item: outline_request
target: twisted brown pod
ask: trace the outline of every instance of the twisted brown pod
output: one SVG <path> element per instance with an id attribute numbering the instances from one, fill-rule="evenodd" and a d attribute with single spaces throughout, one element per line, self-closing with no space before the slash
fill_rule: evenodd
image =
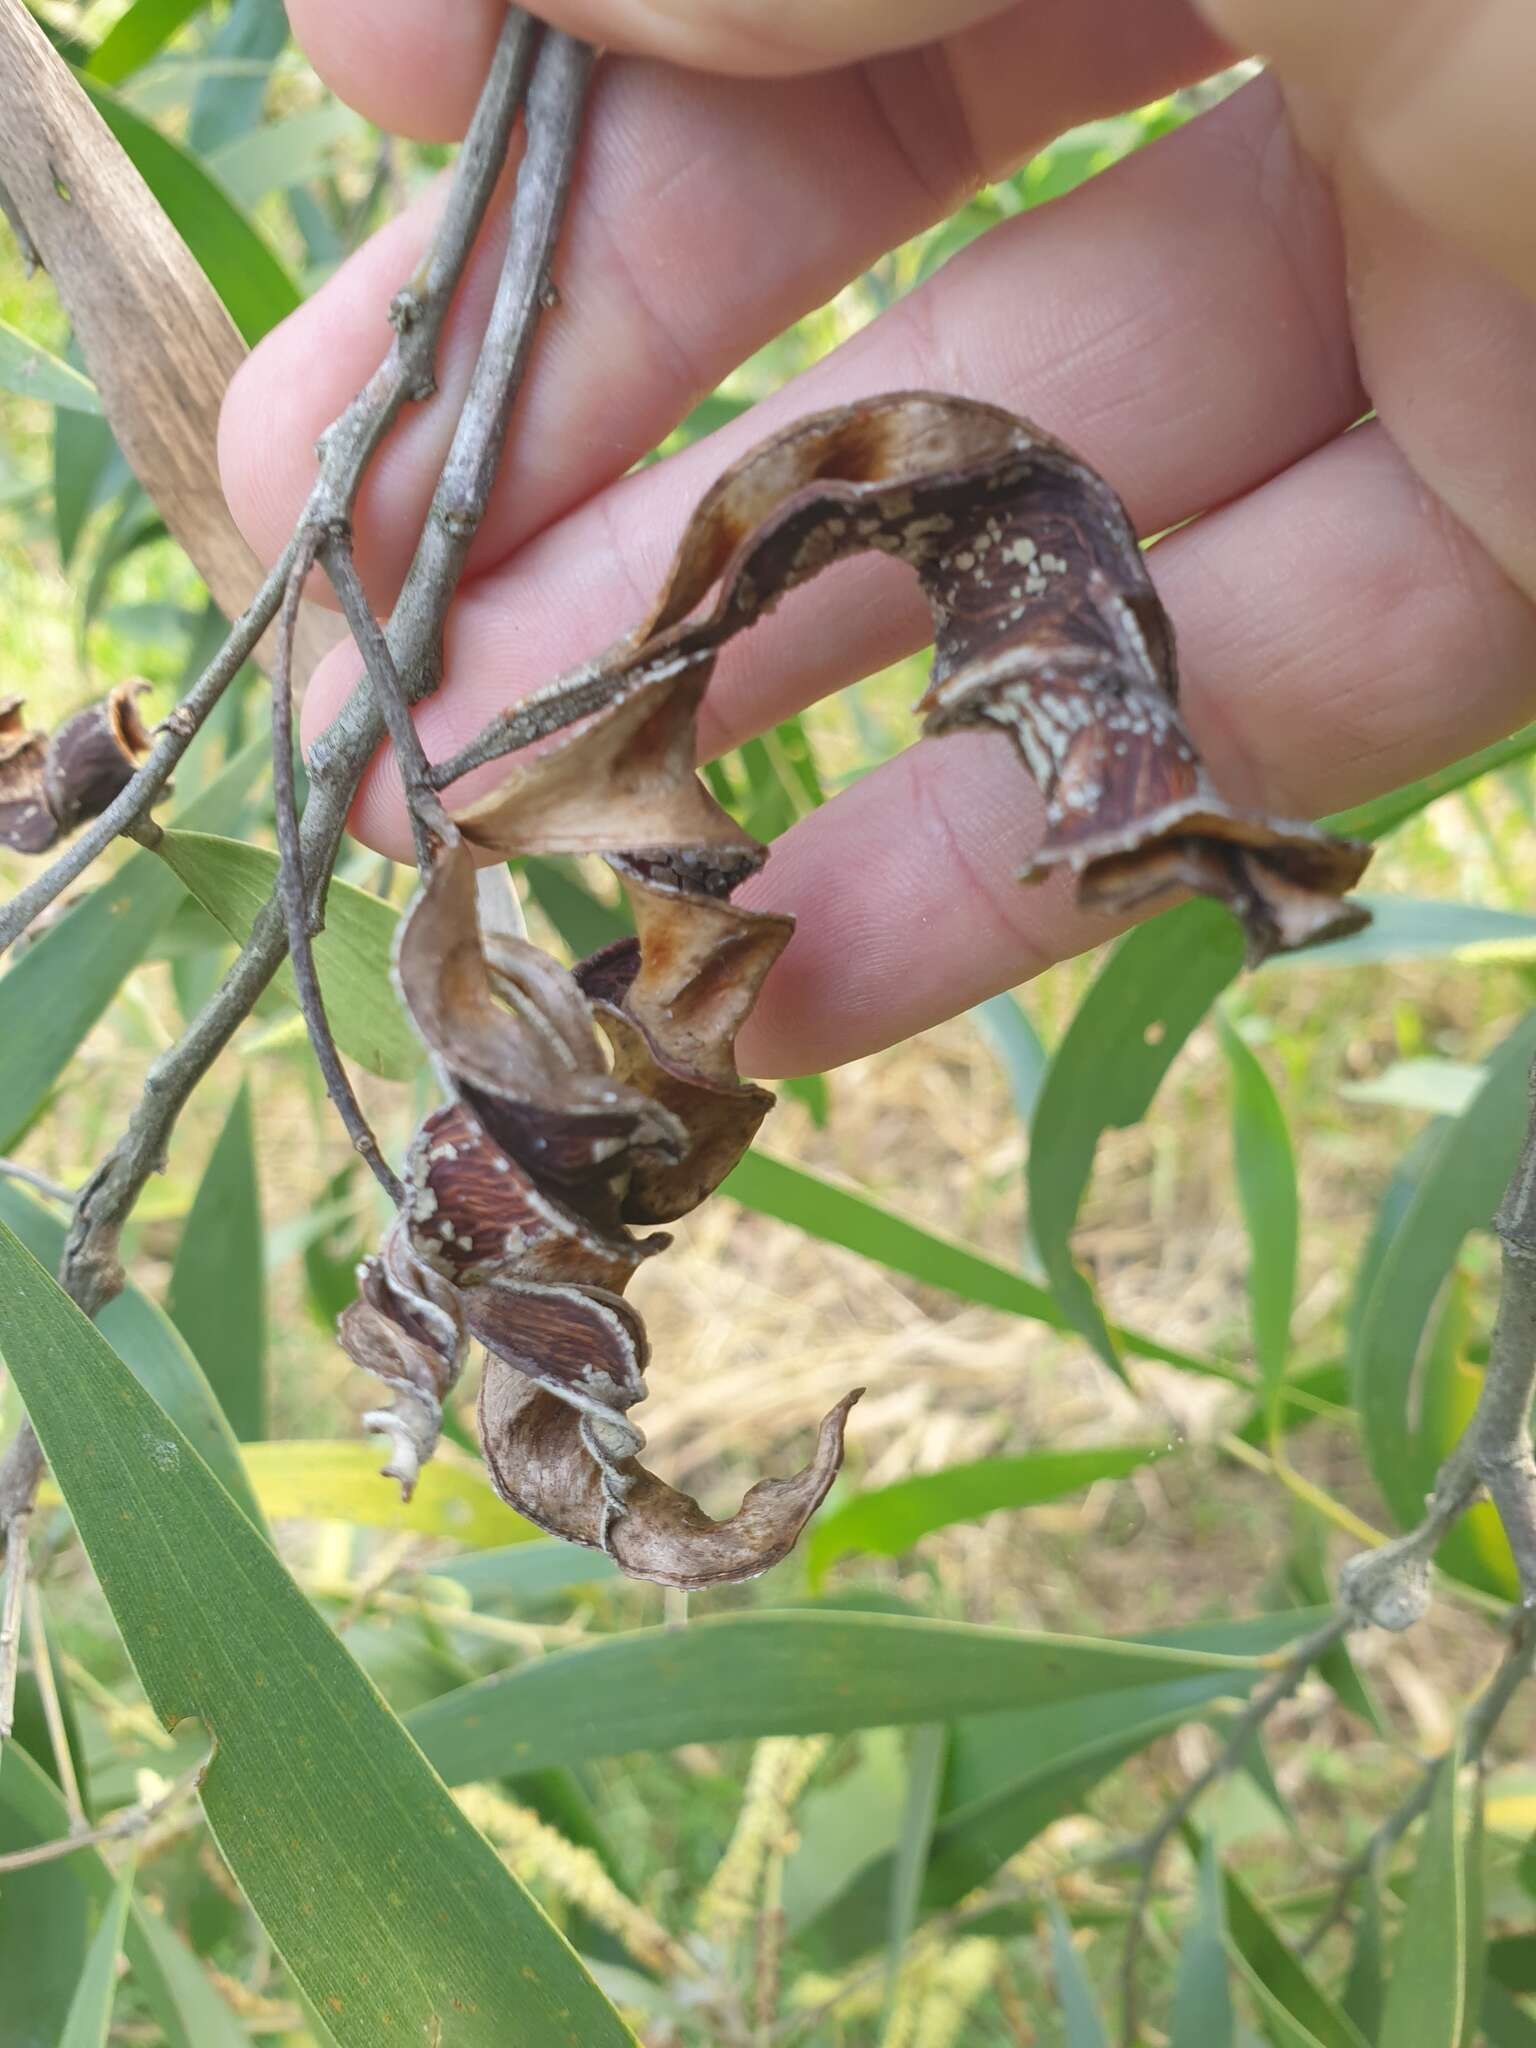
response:
<path id="1" fill-rule="evenodd" d="M 1009 734 L 1045 797 L 1047 831 L 1026 880 L 1067 864 L 1086 903 L 1115 913 L 1182 888 L 1218 896 L 1243 920 L 1251 961 L 1357 928 L 1365 913 L 1339 898 L 1363 869 L 1369 850 L 1300 823 L 1238 813 L 1215 793 L 1178 717 L 1173 637 L 1122 505 L 1102 479 L 1054 440 L 997 407 L 910 392 L 810 417 L 763 444 L 718 481 L 692 516 L 653 614 L 577 679 L 583 715 L 454 821 L 463 841 L 491 854 L 600 852 L 630 897 L 638 933 L 566 972 L 525 942 L 480 938 L 467 845 L 450 844 L 401 931 L 400 991 L 456 1102 L 427 1121 L 409 1159 L 410 1202 L 342 1329 L 349 1352 L 398 1388 L 397 1410 L 371 1420 L 398 1440 L 390 1469 L 407 1481 L 435 1441 L 439 1403 L 473 1335 L 489 1354 L 479 1409 L 487 1467 L 504 1499 L 548 1530 L 605 1549 L 633 1574 L 683 1586 L 751 1576 L 783 1557 L 836 1475 L 850 1396 L 824 1420 L 814 1462 L 793 1480 L 762 1482 L 722 1525 L 637 1464 L 642 1439 L 627 1413 L 645 1395 L 645 1330 L 621 1293 L 636 1265 L 667 1241 L 629 1228 L 678 1218 L 711 1193 L 748 1145 L 773 1097 L 738 1077 L 733 1042 L 792 926 L 728 900 L 766 854 L 714 800 L 695 772 L 695 719 L 718 649 L 797 585 L 840 558 L 874 548 L 911 564 L 933 610 L 936 658 L 921 709 L 926 733 L 987 724 Z M 522 707 L 533 712 L 573 695 L 568 681 Z"/>
<path id="2" fill-rule="evenodd" d="M 150 743 L 135 701 L 149 685 L 127 681 L 64 722 L 51 736 L 24 726 L 21 698 L 0 699 L 0 843 L 27 855 L 45 852 L 58 838 L 104 810 L 130 781 Z"/>

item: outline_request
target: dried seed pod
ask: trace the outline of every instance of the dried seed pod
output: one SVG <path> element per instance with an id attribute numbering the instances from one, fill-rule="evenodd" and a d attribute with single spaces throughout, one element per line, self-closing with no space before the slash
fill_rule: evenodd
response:
<path id="1" fill-rule="evenodd" d="M 58 826 L 47 804 L 43 773 L 48 743 L 46 734 L 25 727 L 21 718 L 23 700 L 17 696 L 0 700 L 0 843 L 20 853 L 33 854 L 46 850 L 58 836 Z"/>
<path id="2" fill-rule="evenodd" d="M 434 1453 L 441 1429 L 442 1402 L 457 1380 L 468 1351 L 458 1291 L 415 1253 L 404 1218 L 391 1225 L 378 1257 L 365 1260 L 360 1267 L 361 1298 L 342 1313 L 337 1330 L 347 1355 L 390 1387 L 395 1397 L 391 1408 L 367 1412 L 364 1427 L 389 1437 L 394 1448 L 383 1473 L 399 1480 L 403 1497 L 409 1500 L 421 1467 Z"/>
<path id="3" fill-rule="evenodd" d="M 502 1498 L 545 1529 L 607 1550 L 628 1573 L 686 1587 L 752 1576 L 784 1556 L 837 1473 L 851 1394 L 823 1421 L 814 1460 L 792 1480 L 761 1482 L 724 1524 L 645 1471 L 630 1410 L 646 1396 L 646 1333 L 621 1293 L 636 1265 L 665 1239 L 635 1239 L 627 1226 L 681 1217 L 717 1186 L 745 1149 L 773 1098 L 737 1075 L 733 1041 L 792 928 L 788 919 L 738 909 L 728 899 L 766 854 L 717 804 L 694 770 L 696 716 L 719 647 L 830 562 L 872 548 L 914 568 L 935 617 L 934 677 L 921 705 L 927 733 L 990 725 L 1009 734 L 1045 797 L 1047 831 L 1026 879 L 1065 863 L 1086 903 L 1117 912 L 1185 887 L 1221 898 L 1244 922 L 1251 959 L 1355 928 L 1364 912 L 1341 901 L 1369 852 L 1303 824 L 1239 814 L 1213 790 L 1179 718 L 1173 637 L 1121 503 L 1100 477 L 1047 435 L 995 407 L 915 392 L 868 401 L 803 420 L 749 454 L 700 501 L 651 617 L 577 679 L 587 712 L 532 758 L 510 765 L 499 789 L 455 818 L 464 841 L 498 854 L 602 852 L 624 883 L 638 932 L 566 973 L 524 942 L 481 938 L 466 848 L 447 846 L 403 927 L 397 962 L 401 993 L 456 1102 L 428 1119 L 410 1155 L 410 1202 L 364 1292 L 386 1331 L 357 1311 L 347 1348 L 402 1389 L 403 1416 L 375 1418 L 421 1455 L 429 1430 L 416 1419 L 424 1379 L 450 1384 L 467 1333 L 488 1349 L 479 1413 L 486 1462 Z M 432 1344 L 418 1299 L 394 1277 L 408 1269 L 452 1290 L 455 1308 Z"/>
<path id="4" fill-rule="evenodd" d="M 639 1091 L 622 1086 L 607 1069 L 586 1000 L 569 972 L 527 942 L 500 935 L 481 945 L 471 860 L 461 845 L 443 852 L 414 910 L 401 924 L 395 975 L 407 1009 L 448 1085 L 502 1150 L 595 1222 L 617 1221 L 617 1186 L 635 1152 L 675 1155 L 685 1138 L 675 1119 Z"/>
<path id="5" fill-rule="evenodd" d="M 82 822 L 103 812 L 131 779 L 150 743 L 135 700 L 149 685 L 127 681 L 64 722 L 51 737 L 22 727 L 18 697 L 0 701 L 0 842 L 23 853 L 40 853 Z"/>
<path id="6" fill-rule="evenodd" d="M 407 1154 L 407 1198 L 339 1331 L 344 1349 L 393 1389 L 393 1405 L 364 1419 L 394 1443 L 388 1471 L 408 1493 L 438 1437 L 442 1401 L 457 1379 L 469 1336 L 487 1347 L 480 1413 L 488 1469 L 504 1499 L 543 1527 L 610 1552 L 626 1571 L 681 1586 L 756 1575 L 787 1552 L 837 1472 L 848 1399 L 825 1422 L 812 1464 L 794 1478 L 755 1486 L 737 1515 L 720 1524 L 637 1462 L 644 1440 L 627 1413 L 647 1395 L 645 1327 L 621 1294 L 635 1268 L 669 1240 L 634 1237 L 625 1222 L 683 1213 L 736 1162 L 772 1097 L 736 1078 L 729 1041 L 789 931 L 789 920 L 743 914 L 707 895 L 695 900 L 626 872 L 640 915 L 641 939 L 591 1002 L 578 980 L 522 942 L 480 935 L 468 855 L 450 844 L 403 924 L 395 963 L 402 995 L 456 1100 L 427 1117 Z M 594 1009 L 621 1052 L 611 1073 L 600 1053 Z"/>
<path id="7" fill-rule="evenodd" d="M 1118 913 L 1187 888 L 1224 900 L 1244 924 L 1250 962 L 1358 929 L 1366 913 L 1338 899 L 1362 873 L 1371 849 L 1300 822 L 1237 812 L 1214 791 L 1178 714 L 1175 642 L 1123 505 L 1098 473 L 1038 428 L 996 407 L 919 391 L 874 398 L 805 419 L 755 448 L 708 491 L 689 523 L 658 603 L 644 626 L 592 665 L 591 687 L 606 678 L 610 700 L 459 818 L 467 839 L 499 851 L 578 850 L 620 852 L 655 841 L 675 858 L 754 857 L 692 773 L 692 720 L 718 649 L 799 584 L 846 556 L 875 549 L 910 563 L 929 601 L 936 633 L 932 683 L 919 708 L 929 735 L 980 724 L 1008 732 L 1045 797 L 1047 831 L 1024 880 L 1067 865 L 1087 906 Z M 672 837 L 632 828 L 657 819 L 670 786 Z M 607 813 L 597 792 L 612 776 L 624 797 Z M 713 608 L 693 616 L 718 581 Z"/>

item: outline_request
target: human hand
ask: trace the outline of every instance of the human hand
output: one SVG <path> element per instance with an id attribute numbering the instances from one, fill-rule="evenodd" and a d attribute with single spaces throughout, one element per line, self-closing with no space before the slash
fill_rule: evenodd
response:
<path id="1" fill-rule="evenodd" d="M 810 373 L 717 436 L 632 477 L 624 471 L 737 362 L 888 249 L 1077 121 L 1136 104 L 1217 67 L 1228 53 L 1180 0 L 1033 0 L 1011 6 L 884 0 L 718 0 L 544 0 L 574 30 L 757 76 L 706 76 L 628 58 L 602 68 L 557 274 L 562 304 L 542 332 L 506 462 L 449 623 L 446 682 L 416 715 L 430 754 L 445 757 L 502 704 L 596 651 L 644 615 L 692 504 L 717 472 L 770 430 L 808 411 L 888 388 L 944 388 L 1023 411 L 1104 471 L 1145 533 L 1196 520 L 1155 549 L 1152 571 L 1181 637 L 1186 718 L 1224 794 L 1284 814 L 1320 815 L 1427 772 L 1529 718 L 1536 695 L 1536 428 L 1527 396 L 1536 326 L 1516 248 L 1465 227 L 1383 175 L 1315 95 L 1300 116 L 1332 152 L 1314 167 L 1267 79 L 1060 202 L 999 227 Z M 834 1065 L 947 1015 L 1104 936 L 1057 883 L 1026 892 L 1011 879 L 1040 835 L 1039 806 L 1006 745 L 966 734 L 916 745 L 794 828 L 741 900 L 795 912 L 801 923 L 741 1041 L 743 1067 L 764 1076 Z M 312 442 L 378 357 L 383 306 L 430 233 L 431 195 L 378 235 L 252 356 L 230 391 L 221 439 L 226 485 L 241 526 L 267 558 L 287 539 L 313 474 Z M 815 584 L 722 659 L 701 725 L 716 752 L 923 643 L 927 612 L 905 572 L 869 558 Z M 292 0 L 295 28 L 335 88 L 378 121 L 419 135 L 451 133 L 466 118 L 501 11 L 495 0 L 429 10 L 412 0 Z M 357 507 L 358 559 L 376 606 L 388 610 L 450 431 L 500 254 L 485 236 L 441 350 L 441 398 L 401 422 Z M 353 816 L 360 837 L 402 857 L 410 845 L 392 759 L 380 757 Z M 346 647 L 316 672 L 304 710 L 310 735 L 327 721 L 359 669 Z M 1323 9 L 1208 0 L 1234 34 Z M 940 23 L 962 24 L 928 45 L 844 62 Z M 1329 76 L 1318 26 L 1296 77 Z"/>

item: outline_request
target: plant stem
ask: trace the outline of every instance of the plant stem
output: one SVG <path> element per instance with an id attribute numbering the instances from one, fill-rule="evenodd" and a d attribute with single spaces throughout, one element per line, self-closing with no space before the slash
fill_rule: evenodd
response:
<path id="1" fill-rule="evenodd" d="M 0 1179 L 10 1179 L 32 1188 L 56 1202 L 72 1207 L 75 1199 L 74 1192 L 33 1169 L 9 1158 L 0 1158 Z"/>
<path id="2" fill-rule="evenodd" d="M 392 303 L 395 340 L 380 368 L 320 442 L 320 473 L 288 547 L 265 582 L 249 617 L 269 602 L 276 611 L 305 537 L 347 522 L 369 460 L 407 400 L 430 395 L 438 336 L 498 179 L 540 31 L 521 10 L 510 9 L 454 172 L 433 246 L 417 277 Z M 60 1285 L 92 1317 L 125 1283 L 117 1249 L 122 1228 L 150 1174 L 160 1168 L 180 1109 L 270 982 L 287 949 L 286 920 L 275 892 L 257 914 L 249 936 L 223 982 L 175 1046 L 153 1063 L 124 1137 L 80 1191 L 60 1267 Z M 455 433 L 455 449 L 504 444 L 507 410 L 526 357 L 571 176 L 579 114 L 591 58 L 585 47 L 550 37 L 559 46 L 536 119 L 530 104 L 528 147 L 514 197 L 503 283 L 481 353 L 490 350 L 497 374 L 488 380 L 477 371 Z M 323 899 L 358 783 L 387 728 L 371 691 L 355 688 L 320 741 L 299 841 L 300 863 L 312 896 Z M 456 578 L 464 556 L 462 548 L 414 562 L 391 624 L 391 651 L 408 672 L 412 700 L 431 689 L 437 674 L 420 656 L 436 646 L 453 588 L 433 585 L 436 573 Z M 35 1435 L 25 1422 L 0 1468 L 0 1531 L 20 1537 L 44 1466 Z M 142 819 L 153 796 L 137 778 L 123 794 L 125 818 Z M 233 661 L 237 632 L 188 697 Z M 520 306 L 529 332 L 513 333 L 515 307 Z M 468 462 L 468 473 L 490 480 L 484 463 Z M 536 282 L 515 293 L 524 271 Z"/>
<path id="3" fill-rule="evenodd" d="M 434 847 L 456 836 L 431 779 L 431 771 L 387 637 L 369 605 L 353 560 L 348 537 L 336 534 L 322 545 L 320 557 L 363 661 L 376 702 L 386 722 L 400 770 L 410 820 L 418 869 L 424 878 L 430 870 Z"/>
<path id="4" fill-rule="evenodd" d="M 99 1824 L 62 1837 L 0 1855 L 0 1874 L 16 1871 L 51 1862 L 85 1848 L 145 1833 L 156 1821 L 196 1790 L 209 1759 L 205 1758 L 171 1784 L 153 1800 L 124 1809 Z"/>
<path id="5" fill-rule="evenodd" d="M 64 1798 L 72 1829 L 86 1825 L 87 1821 L 48 1646 L 41 1598 L 35 1580 L 27 1588 L 27 1624 L 31 1645 L 31 1661 L 50 1742 L 56 1778 Z"/>
<path id="6" fill-rule="evenodd" d="M 1442 1466 L 1424 1518 L 1416 1529 L 1375 1551 L 1348 1561 L 1340 1577 L 1340 1598 L 1358 1618 L 1392 1630 L 1406 1629 L 1422 1616 L 1428 1604 L 1431 1562 L 1443 1537 L 1485 1487 L 1497 1510 L 1517 1566 L 1523 1607 L 1536 1613 L 1536 1464 L 1531 1431 L 1532 1402 L 1536 1394 L 1536 1069 L 1533 1065 L 1530 1119 L 1522 1152 L 1493 1224 L 1502 1248 L 1501 1290 L 1488 1361 L 1476 1408 L 1460 1441 Z"/>
<path id="7" fill-rule="evenodd" d="M 1121 2035 L 1124 2048 L 1132 2048 L 1138 2037 L 1137 2002 L 1137 1967 L 1158 1865 L 1167 1844 L 1208 1789 L 1239 1766 L 1252 1740 L 1276 1709 L 1298 1689 L 1315 1663 L 1339 1642 L 1355 1622 L 1344 1613 L 1334 1615 L 1298 1643 L 1274 1678 L 1258 1689 L 1232 1726 L 1228 1739 L 1211 1763 L 1186 1786 L 1145 1835 L 1129 1846 L 1125 1860 L 1140 1864 L 1141 1872 L 1128 1921 L 1121 1965 L 1122 2012 Z"/>
<path id="8" fill-rule="evenodd" d="M 295 625 L 304 584 L 321 542 L 318 530 L 310 528 L 297 550 L 279 614 L 272 678 L 271 711 L 275 827 L 280 859 L 277 893 L 281 906 L 297 999 L 328 1094 L 354 1146 L 393 1203 L 399 1206 L 403 1186 L 389 1165 L 355 1093 L 331 1031 L 312 949 L 310 901 L 295 794 L 291 665 Z"/>
<path id="9" fill-rule="evenodd" d="M 1426 1764 L 1412 1793 L 1382 1822 L 1338 1874 L 1329 1903 L 1302 1943 L 1298 1953 L 1306 1958 L 1345 1915 L 1352 1890 L 1384 1853 L 1394 1846 L 1429 1807 L 1447 1759 L 1448 1751 Z M 1499 1721 L 1536 1662 L 1536 1620 L 1526 1606 L 1518 1609 L 1508 1648 L 1494 1676 L 1468 1712 L 1462 1730 L 1462 1756 L 1467 1764 L 1480 1764 Z"/>

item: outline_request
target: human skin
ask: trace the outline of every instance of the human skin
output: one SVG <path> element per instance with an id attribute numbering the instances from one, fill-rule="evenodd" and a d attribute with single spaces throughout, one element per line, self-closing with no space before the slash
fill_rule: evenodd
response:
<path id="1" fill-rule="evenodd" d="M 542 0 L 548 18 L 630 53 L 601 70 L 558 271 L 561 302 L 542 330 L 506 463 L 449 622 L 445 682 L 416 715 L 430 753 L 451 753 L 500 705 L 594 652 L 642 617 L 693 502 L 721 468 L 788 419 L 868 392 L 922 385 L 991 400 L 1032 417 L 1105 473 L 1144 533 L 1194 521 L 1156 547 L 1151 568 L 1180 636 L 1187 722 L 1228 797 L 1290 815 L 1321 815 L 1428 772 L 1536 715 L 1536 236 L 1536 129 L 1521 95 L 1536 66 L 1536 12 L 1518 0 L 1116 0 L 712 0 Z M 917 743 L 792 829 L 741 899 L 800 919 L 740 1045 L 744 1070 L 768 1076 L 821 1069 L 886 1044 L 1030 975 L 1104 935 L 1057 883 L 1025 891 L 1011 879 L 1040 836 L 1040 807 L 1005 742 L 969 735 Z M 864 267 L 1073 123 L 1146 101 L 1254 47 L 1273 54 L 1275 73 L 1071 195 L 997 228 L 822 363 L 710 440 L 630 477 L 624 472 L 737 362 Z M 430 193 L 380 233 L 253 353 L 230 389 L 220 438 L 225 483 L 242 529 L 269 560 L 289 534 L 313 475 L 312 442 L 378 358 L 382 308 L 428 238 L 438 197 Z M 725 652 L 701 729 L 714 753 L 923 643 L 927 617 L 914 584 L 889 562 L 864 560 L 822 579 Z M 384 126 L 439 138 L 463 127 L 500 17 L 498 0 L 289 0 L 295 31 L 335 90 Z M 494 227 L 483 236 L 444 339 L 440 397 L 395 429 L 358 503 L 357 557 L 374 604 L 389 608 L 469 373 L 500 250 Z M 393 760 L 380 756 L 353 812 L 358 836 L 400 858 L 410 846 Z M 317 670 L 303 712 L 309 735 L 326 723 L 360 666 L 346 644 Z"/>

